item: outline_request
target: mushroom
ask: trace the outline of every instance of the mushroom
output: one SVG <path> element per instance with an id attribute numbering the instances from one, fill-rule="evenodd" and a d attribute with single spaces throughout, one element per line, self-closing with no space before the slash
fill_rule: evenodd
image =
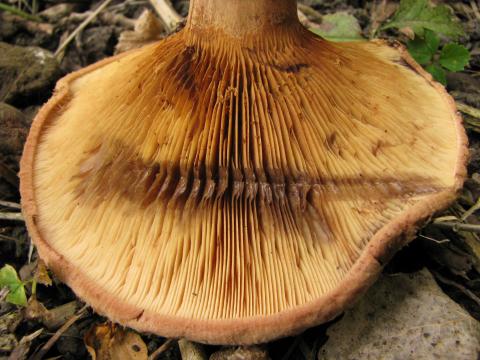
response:
<path id="1" fill-rule="evenodd" d="M 467 146 L 465 133 L 451 97 L 397 44 L 383 41 L 330 43 L 299 25 L 295 0 L 192 0 L 185 28 L 160 42 L 104 60 L 67 76 L 58 82 L 55 94 L 35 118 L 24 151 L 20 172 L 23 210 L 27 226 L 40 255 L 56 275 L 99 313 L 136 330 L 216 344 L 256 344 L 299 332 L 337 316 L 370 286 L 394 252 L 411 240 L 417 228 L 434 212 L 444 208 L 453 200 L 465 177 Z"/>

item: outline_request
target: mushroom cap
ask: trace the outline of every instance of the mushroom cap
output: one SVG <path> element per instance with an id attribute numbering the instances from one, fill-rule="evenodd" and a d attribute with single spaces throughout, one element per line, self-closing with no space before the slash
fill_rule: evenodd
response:
<path id="1" fill-rule="evenodd" d="M 399 45 L 384 42 L 330 43 L 302 29 L 278 39 L 234 39 L 220 33 L 207 36 L 182 31 L 158 43 L 102 61 L 60 79 L 54 97 L 41 109 L 32 126 L 21 163 L 21 190 L 24 215 L 33 241 L 50 269 L 98 312 L 119 323 L 167 337 L 184 337 L 205 343 L 226 344 L 258 343 L 293 334 L 335 317 L 361 295 L 375 279 L 392 254 L 411 239 L 416 229 L 434 212 L 449 205 L 466 176 L 467 140 L 452 98 Z"/>

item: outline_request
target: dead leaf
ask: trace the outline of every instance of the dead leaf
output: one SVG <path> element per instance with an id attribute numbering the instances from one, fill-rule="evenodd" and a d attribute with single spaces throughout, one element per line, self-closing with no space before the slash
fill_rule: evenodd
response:
<path id="1" fill-rule="evenodd" d="M 73 301 L 51 309 L 48 309 L 40 302 L 33 296 L 28 300 L 27 306 L 24 310 L 23 314 L 26 319 L 31 320 L 37 320 L 41 322 L 48 330 L 52 331 L 56 330 L 62 326 L 69 319 L 75 314 L 77 307 L 77 302 Z"/>
<path id="2" fill-rule="evenodd" d="M 415 38 L 415 34 L 412 28 L 408 27 L 404 27 L 404 28 L 399 29 L 400 32 L 408 37 L 408 38 L 413 40 Z"/>
<path id="3" fill-rule="evenodd" d="M 370 34 L 373 36 L 378 30 L 382 23 L 383 23 L 389 18 L 393 15 L 398 8 L 398 4 L 387 0 L 383 0 L 379 1 L 376 1 L 373 3 L 370 17 L 371 19 L 371 23 L 370 28 L 371 26 Z"/>
<path id="4" fill-rule="evenodd" d="M 46 314 L 42 317 L 42 323 L 50 330 L 56 330 L 68 321 L 76 312 L 78 303 L 75 301 L 73 301 L 62 305 L 48 310 Z"/>
<path id="5" fill-rule="evenodd" d="M 185 339 L 179 339 L 178 344 L 181 355 L 182 360 L 206 360 L 207 356 L 203 345 L 198 343 L 189 341 Z"/>
<path id="6" fill-rule="evenodd" d="M 47 268 L 43 260 L 39 259 L 34 274 L 34 278 L 37 282 L 38 283 L 43 285 L 50 286 L 52 285 L 52 280 L 49 275 L 48 272 Z"/>
<path id="7" fill-rule="evenodd" d="M 117 54 L 143 46 L 160 39 L 163 37 L 164 29 L 157 17 L 150 11 L 146 9 L 135 22 L 134 31 L 125 31 L 120 34 L 119 41 L 114 52 Z"/>
<path id="8" fill-rule="evenodd" d="M 42 319 L 48 312 L 48 311 L 43 304 L 36 299 L 35 296 L 31 296 L 28 301 L 27 305 L 24 312 L 25 318 L 29 320 Z"/>
<path id="9" fill-rule="evenodd" d="M 33 277 L 33 275 L 37 266 L 37 262 L 33 261 L 24 265 L 20 268 L 19 273 L 18 273 L 21 280 L 26 282 L 30 281 Z"/>
<path id="10" fill-rule="evenodd" d="M 102 324 L 96 324 L 85 334 L 84 341 L 87 349 L 93 360 L 148 360 L 148 352 L 147 347 L 139 335 L 132 331 L 124 329 L 111 323 L 106 323 Z"/>

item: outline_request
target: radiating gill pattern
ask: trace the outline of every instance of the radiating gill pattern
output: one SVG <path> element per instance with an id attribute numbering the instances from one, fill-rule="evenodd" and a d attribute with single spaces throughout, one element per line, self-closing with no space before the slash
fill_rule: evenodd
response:
<path id="1" fill-rule="evenodd" d="M 232 41 L 219 34 L 207 37 L 180 34 L 132 53 L 74 81 L 71 86 L 72 99 L 44 131 L 36 160 L 36 188 L 39 227 L 47 240 L 73 264 L 82 268 L 87 276 L 126 303 L 163 314 L 209 319 L 226 319 L 272 314 L 312 301 L 335 287 L 356 261 L 364 247 L 379 229 L 423 198 L 453 184 L 453 172 L 448 167 L 455 155 L 454 122 L 445 117 L 449 112 L 437 92 L 422 91 L 431 84 L 400 64 L 397 50 L 373 44 L 331 44 L 311 35 L 291 33 L 259 40 Z"/>

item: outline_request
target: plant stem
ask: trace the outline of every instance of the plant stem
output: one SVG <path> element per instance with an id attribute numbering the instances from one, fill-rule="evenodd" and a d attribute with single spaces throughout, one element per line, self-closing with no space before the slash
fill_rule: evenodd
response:
<path id="1" fill-rule="evenodd" d="M 454 231 L 463 231 L 476 233 L 480 233 L 480 225 L 470 224 L 466 224 L 458 222 L 433 222 L 431 225 L 436 227 L 453 230 Z"/>
<path id="2" fill-rule="evenodd" d="M 32 15 L 25 12 L 20 9 L 17 8 L 0 2 L 0 10 L 6 11 L 12 13 L 25 19 L 37 22 L 40 22 L 41 20 L 38 16 Z"/>
<path id="3" fill-rule="evenodd" d="M 59 46 L 54 55 L 58 58 L 58 57 L 62 52 L 75 37 L 91 22 L 94 18 L 112 2 L 112 0 L 105 0 L 97 9 L 93 11 L 91 15 L 87 18 L 71 33 L 63 43 Z"/>
<path id="4" fill-rule="evenodd" d="M 480 109 L 470 106 L 460 102 L 456 102 L 457 108 L 460 111 L 475 118 L 480 119 Z"/>
<path id="5" fill-rule="evenodd" d="M 167 31 L 170 32 L 174 31 L 177 27 L 184 19 L 175 11 L 170 3 L 165 0 L 149 0 L 152 5 L 161 19 L 166 28 Z"/>
<path id="6" fill-rule="evenodd" d="M 0 212 L 0 220 L 4 220 L 19 221 L 24 221 L 22 214 L 20 212 L 16 213 L 10 212 Z"/>

